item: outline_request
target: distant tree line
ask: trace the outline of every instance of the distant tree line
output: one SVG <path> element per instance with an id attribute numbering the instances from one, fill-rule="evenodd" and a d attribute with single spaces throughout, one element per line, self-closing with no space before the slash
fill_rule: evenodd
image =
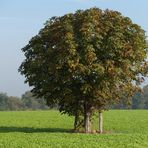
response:
<path id="1" fill-rule="evenodd" d="M 49 108 L 46 104 L 45 100 L 41 98 L 37 98 L 33 97 L 33 94 L 29 91 L 28 91 L 24 93 L 21 98 L 12 96 L 9 96 L 5 93 L 0 93 L 0 111 L 4 111 L 6 110 L 10 111 L 24 110 L 44 110 L 49 109 Z M 131 101 L 131 104 L 127 105 L 127 103 L 124 103 L 124 100 L 119 103 L 119 104 L 112 107 L 110 108 L 117 109 L 148 109 L 148 85 L 146 85 L 143 89 L 143 93 L 137 92 L 133 97 Z M 57 108 L 55 105 L 54 108 Z"/>
<path id="2" fill-rule="evenodd" d="M 143 89 L 143 93 L 136 93 L 132 99 L 132 109 L 148 109 L 148 85 L 146 85 Z"/>
<path id="3" fill-rule="evenodd" d="M 121 99 L 121 102 L 118 104 L 112 107 L 112 108 L 117 109 L 148 109 L 148 85 L 146 85 L 145 87 L 144 85 L 143 92 L 139 92 L 135 93 L 135 94 L 131 99 L 131 103 L 130 101 L 128 106 L 127 103 L 123 102 L 125 101 Z"/>
<path id="4" fill-rule="evenodd" d="M 0 111 L 8 111 L 6 110 L 10 111 L 25 110 L 44 110 L 49 108 L 46 104 L 45 100 L 41 98 L 35 98 L 31 92 L 29 91 L 28 91 L 24 93 L 21 98 L 12 96 L 9 96 L 5 93 L 0 93 Z"/>

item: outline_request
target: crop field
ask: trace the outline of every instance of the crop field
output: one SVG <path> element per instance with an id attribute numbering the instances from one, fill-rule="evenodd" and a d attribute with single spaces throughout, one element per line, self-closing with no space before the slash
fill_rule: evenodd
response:
<path id="1" fill-rule="evenodd" d="M 148 110 L 118 110 L 106 111 L 104 114 L 104 129 L 109 132 L 101 135 L 97 134 L 93 134 L 73 133 L 70 132 L 73 127 L 73 118 L 65 115 L 61 115 L 58 111 L 51 110 L 49 111 L 38 111 L 0 112 L 0 148 L 51 148 L 49 147 L 58 148 L 117 148 L 148 148 Z M 94 125 L 97 129 L 97 117 L 93 117 L 95 118 Z"/>

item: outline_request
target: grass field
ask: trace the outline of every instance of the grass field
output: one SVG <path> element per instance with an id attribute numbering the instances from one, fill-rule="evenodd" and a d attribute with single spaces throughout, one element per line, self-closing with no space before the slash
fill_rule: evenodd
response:
<path id="1" fill-rule="evenodd" d="M 95 147 L 102 148 L 148 148 L 148 110 L 139 110 L 135 111 L 125 110 L 118 110 L 108 111 L 104 113 L 104 126 L 105 130 L 110 131 L 110 134 L 105 134 L 101 135 L 97 134 L 84 134 L 72 133 L 68 132 L 73 128 L 73 118 L 65 115 L 60 115 L 58 111 L 52 111 L 32 111 L 10 112 L 0 112 L 0 148 L 51 148 L 49 147 L 58 148 L 97 148 Z M 96 120 L 94 123 L 97 128 Z"/>

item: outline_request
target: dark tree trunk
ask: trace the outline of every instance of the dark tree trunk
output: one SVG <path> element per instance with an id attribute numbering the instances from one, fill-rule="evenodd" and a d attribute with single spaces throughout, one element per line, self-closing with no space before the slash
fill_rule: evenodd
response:
<path id="1" fill-rule="evenodd" d="M 103 118 L 102 114 L 103 114 L 101 110 L 99 112 L 99 131 L 101 135 L 103 132 Z"/>
<path id="2" fill-rule="evenodd" d="M 77 130 L 78 126 L 78 121 L 79 119 L 77 111 L 75 115 L 74 127 L 74 131 L 77 131 L 78 129 Z"/>
<path id="3" fill-rule="evenodd" d="M 75 117 L 74 121 L 75 119 L 74 124 L 74 131 L 77 132 L 81 129 L 80 128 L 84 127 L 84 126 L 83 122 L 84 124 L 84 119 L 82 119 L 78 111 L 75 113 Z"/>

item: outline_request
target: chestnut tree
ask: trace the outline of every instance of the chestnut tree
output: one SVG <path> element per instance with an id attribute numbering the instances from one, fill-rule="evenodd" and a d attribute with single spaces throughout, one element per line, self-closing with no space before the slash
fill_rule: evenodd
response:
<path id="1" fill-rule="evenodd" d="M 147 73 L 147 64 L 146 59 L 148 50 L 147 45 L 145 31 L 138 25 L 133 23 L 130 18 L 123 16 L 120 12 L 109 10 L 103 10 L 95 8 L 84 10 L 79 10 L 72 14 L 72 13 L 59 17 L 53 17 L 46 22 L 44 28 L 41 29 L 37 35 L 32 38 L 29 42 L 22 50 L 25 55 L 25 59 L 18 70 L 25 76 L 27 82 L 32 88 L 32 92 L 38 97 L 46 99 L 47 105 L 51 106 L 58 105 L 60 111 L 67 114 L 75 116 L 75 130 L 79 125 L 84 127 L 86 133 L 91 132 L 91 118 L 95 111 L 98 110 L 100 117 L 100 133 L 102 133 L 102 110 L 105 110 L 108 106 L 119 102 L 119 100 L 124 98 L 128 102 L 130 98 L 139 87 L 139 85 L 143 80 Z"/>

